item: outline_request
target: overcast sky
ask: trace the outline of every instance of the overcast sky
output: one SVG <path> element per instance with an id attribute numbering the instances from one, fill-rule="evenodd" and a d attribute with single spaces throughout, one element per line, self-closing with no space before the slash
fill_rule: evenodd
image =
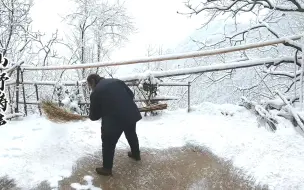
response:
<path id="1" fill-rule="evenodd" d="M 193 19 L 189 19 L 185 16 L 177 14 L 177 10 L 185 10 L 183 3 L 183 0 L 127 0 L 125 4 L 130 14 L 134 19 L 136 28 L 139 29 L 137 33 L 129 37 L 129 42 L 120 50 L 113 55 L 120 57 L 119 59 L 142 57 L 146 54 L 146 49 L 149 44 L 154 45 L 163 45 L 164 48 L 169 47 L 174 47 L 192 33 L 199 24 Z M 51 32 L 56 30 L 56 28 L 60 29 L 64 26 L 61 22 L 61 18 L 57 15 L 66 14 L 69 10 L 69 0 L 35 0 L 35 5 L 33 9 L 32 15 L 34 22 L 34 28 L 46 32 Z"/>

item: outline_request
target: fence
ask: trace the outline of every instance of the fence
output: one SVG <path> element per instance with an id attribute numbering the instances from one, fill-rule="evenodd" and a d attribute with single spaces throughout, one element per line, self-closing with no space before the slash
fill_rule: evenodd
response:
<path id="1" fill-rule="evenodd" d="M 19 72 L 18 72 L 18 69 L 19 71 L 21 67 L 17 68 L 17 76 L 20 72 L 20 78 L 18 76 L 16 82 L 12 82 L 8 83 L 9 86 L 14 85 L 20 87 L 21 85 L 22 89 L 23 101 L 20 101 L 19 97 L 20 90 L 16 91 L 16 107 L 14 111 L 15 113 L 19 113 L 19 104 L 23 104 L 24 110 L 25 115 L 27 115 L 27 105 L 37 105 L 41 116 L 41 114 L 42 114 L 40 106 L 40 100 L 38 88 L 39 85 L 50 86 L 54 86 L 58 83 L 55 81 L 24 81 L 23 78 L 23 71 Z M 25 90 L 24 86 L 27 85 L 34 85 L 35 89 L 36 99 L 36 101 L 27 101 L 25 95 Z M 191 83 L 189 82 L 187 83 L 159 83 L 158 86 L 178 86 L 187 87 L 188 89 L 188 110 L 190 110 L 190 91 Z M 174 100 L 177 98 L 171 97 L 154 97 L 156 98 L 146 99 L 137 99 L 133 100 L 136 102 L 140 102 L 153 101 L 151 102 L 160 101 L 167 101 Z M 73 86 L 86 85 L 86 83 L 72 82 L 63 82 L 65 83 L 60 83 L 66 86 Z M 129 87 L 134 86 L 138 86 L 139 84 L 135 82 L 126 82 L 126 83 Z M 89 105 L 89 102 L 81 102 L 78 104 L 83 105 Z M 144 110 L 144 108 L 138 108 L 143 112 L 147 111 L 145 112 L 151 111 L 148 109 Z M 154 111 L 157 110 L 163 109 L 163 107 L 153 108 Z M 18 79 L 18 78 L 22 79 L 19 82 Z"/>
<path id="2" fill-rule="evenodd" d="M 40 100 L 38 89 L 38 85 L 54 86 L 57 82 L 55 81 L 24 81 L 24 77 L 23 75 L 24 71 L 45 70 L 56 70 L 79 69 L 93 68 L 126 65 L 151 62 L 183 59 L 199 57 L 208 56 L 256 48 L 285 43 L 290 42 L 290 40 L 296 40 L 301 39 L 304 35 L 296 35 L 258 43 L 242 45 L 238 46 L 213 50 L 192 52 L 188 53 L 167 55 L 121 61 L 98 63 L 92 63 L 76 65 L 63 65 L 51 66 L 37 67 L 26 65 L 23 63 L 16 65 L 5 71 L 11 73 L 16 71 L 16 81 L 12 80 L 6 84 L 10 89 L 10 86 L 14 86 L 16 90 L 14 105 L 15 105 L 14 113 L 20 113 L 19 104 L 23 104 L 25 113 L 27 116 L 27 105 L 32 104 L 37 105 L 41 115 Z M 274 65 L 282 61 L 294 61 L 294 57 L 283 57 L 279 58 L 267 58 L 256 60 L 240 60 L 226 64 L 216 64 L 209 66 L 204 66 L 182 69 L 178 69 L 167 71 L 161 71 L 123 77 L 119 77 L 126 82 L 128 86 L 138 86 L 139 79 L 144 77 L 144 75 L 152 75 L 157 78 L 163 78 L 173 76 L 202 73 L 226 70 L 250 67 L 262 65 Z M 34 85 L 36 97 L 36 101 L 26 101 L 24 85 Z M 188 111 L 190 111 L 190 89 L 191 83 L 187 82 L 185 83 L 160 83 L 159 86 L 183 86 L 188 87 Z M 65 82 L 64 85 L 69 86 L 81 86 L 86 85 L 86 80 L 74 82 Z M 154 101 L 165 101 L 172 100 L 175 98 L 155 98 Z M 23 103 L 20 99 L 20 85 L 22 88 Z M 81 102 L 81 104 L 90 104 L 87 102 Z M 137 102 L 148 100 L 135 100 Z M 9 99 L 11 95 L 9 91 Z"/>

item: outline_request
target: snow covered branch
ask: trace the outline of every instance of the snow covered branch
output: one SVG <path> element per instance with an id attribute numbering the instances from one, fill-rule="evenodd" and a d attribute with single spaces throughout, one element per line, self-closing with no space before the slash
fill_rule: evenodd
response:
<path id="1" fill-rule="evenodd" d="M 291 78 L 292 78 L 300 76 L 301 72 L 302 71 L 297 71 L 296 74 L 296 76 L 294 72 L 282 71 L 277 71 L 269 70 L 267 71 L 262 71 L 265 73 L 273 75 L 281 76 L 285 76 Z"/>
<path id="2" fill-rule="evenodd" d="M 246 97 L 242 97 L 242 101 L 243 101 L 241 105 L 254 112 L 254 114 L 258 115 L 259 119 L 265 121 L 267 121 L 266 122 L 272 131 L 275 131 L 277 128 L 278 121 L 277 120 L 274 115 L 273 115 L 260 105 L 252 101 L 249 101 Z"/>
<path id="3" fill-rule="evenodd" d="M 216 13 L 218 14 L 230 12 L 234 15 L 235 15 L 242 12 L 250 12 L 254 10 L 255 8 L 262 7 L 266 9 L 272 10 L 276 10 L 284 12 L 304 12 L 304 5 L 296 0 L 290 0 L 287 2 L 289 3 L 284 5 L 283 3 L 279 4 L 279 3 L 275 4 L 270 0 L 224 0 L 226 1 L 218 0 L 208 0 L 207 2 L 203 3 L 203 2 L 198 5 L 198 6 L 190 4 L 190 2 L 185 3 L 185 6 L 191 11 L 187 13 L 181 13 L 183 14 L 187 14 L 191 15 L 196 14 L 196 15 L 205 11 L 206 11 L 210 12 L 214 14 Z"/>
<path id="4" fill-rule="evenodd" d="M 304 125 L 302 120 L 301 122 L 301 119 L 297 112 L 295 110 L 290 104 L 286 98 L 279 92 L 277 92 L 278 96 L 283 100 L 286 105 L 287 108 L 290 113 L 291 113 L 299 127 L 302 131 L 303 133 L 304 131 Z"/>
<path id="5" fill-rule="evenodd" d="M 223 40 L 219 40 L 218 42 L 208 45 L 199 41 L 195 40 L 192 40 L 193 42 L 204 45 L 199 49 L 201 50 L 206 47 L 213 47 L 220 44 L 226 42 L 224 41 L 229 40 L 230 44 L 230 45 L 234 46 L 241 42 L 245 41 L 245 35 L 251 31 L 261 28 L 265 28 L 273 35 L 277 38 L 280 38 L 280 35 L 276 32 L 274 28 L 270 27 L 270 25 L 264 21 L 260 21 L 260 24 L 256 25 L 240 31 L 231 35 L 227 36 L 225 35 Z M 283 41 L 283 45 L 287 46 L 292 47 L 300 51 L 302 51 L 302 49 L 301 45 L 292 40 L 286 39 L 284 43 Z M 236 37 L 241 36 L 240 40 Z"/>

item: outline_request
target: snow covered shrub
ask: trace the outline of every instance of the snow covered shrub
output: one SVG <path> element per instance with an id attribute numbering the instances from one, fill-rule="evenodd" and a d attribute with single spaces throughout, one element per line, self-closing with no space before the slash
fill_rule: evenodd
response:
<path id="1" fill-rule="evenodd" d="M 147 97 L 149 101 L 149 99 L 155 97 L 159 91 L 158 89 L 160 81 L 160 80 L 156 78 L 151 74 L 149 73 L 147 76 L 139 81 L 139 88 L 144 92 L 146 97 Z"/>
<path id="2" fill-rule="evenodd" d="M 46 181 L 43 181 L 39 184 L 37 185 L 33 188 L 30 190 L 51 190 L 55 188 L 52 188 L 49 182 L 45 180 Z"/>
<path id="3" fill-rule="evenodd" d="M 82 94 L 80 94 L 79 86 L 76 86 L 69 90 L 69 89 L 61 84 L 56 84 L 55 87 L 55 93 L 56 93 L 59 105 L 60 106 L 61 106 L 72 112 L 72 113 L 81 114 L 83 113 L 83 110 L 79 107 L 81 107 L 81 101 L 84 99 Z"/>
<path id="4" fill-rule="evenodd" d="M 152 115 L 158 115 L 158 111 L 156 110 L 161 110 L 159 107 L 159 106 L 163 107 L 165 105 L 166 108 L 168 106 L 164 104 L 160 105 L 159 102 L 159 100 L 155 100 L 155 97 L 158 95 L 159 91 L 159 83 L 162 81 L 157 78 L 156 78 L 150 73 L 146 73 L 142 79 L 140 79 L 139 84 L 139 86 L 138 86 L 141 92 L 140 92 L 139 96 L 140 99 L 144 100 L 143 102 L 145 105 L 148 111 L 145 111 L 145 117 L 149 111 L 151 114 Z"/>
<path id="5" fill-rule="evenodd" d="M 57 83 L 56 85 L 55 83 L 54 89 L 55 93 L 57 96 L 57 100 L 59 105 L 61 105 L 61 101 L 63 97 L 63 93 L 64 87 L 62 83 Z"/>
<path id="6" fill-rule="evenodd" d="M 80 103 L 82 99 L 82 95 L 80 94 L 78 89 L 75 89 L 70 92 L 67 89 L 65 92 L 65 96 L 62 102 L 66 108 L 67 108 L 72 112 L 76 113 L 81 114 Z"/>

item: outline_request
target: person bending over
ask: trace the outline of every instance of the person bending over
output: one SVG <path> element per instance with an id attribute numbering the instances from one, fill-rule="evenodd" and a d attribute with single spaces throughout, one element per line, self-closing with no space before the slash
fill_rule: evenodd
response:
<path id="1" fill-rule="evenodd" d="M 134 101 L 134 94 L 124 82 L 118 79 L 111 79 L 113 78 L 106 79 L 96 74 L 92 74 L 87 77 L 87 82 L 89 87 L 92 91 L 90 95 L 90 101 L 89 116 L 90 120 L 94 121 L 102 119 L 101 135 L 102 143 L 103 167 L 99 168 L 96 168 L 96 172 L 101 175 L 106 175 L 104 176 L 112 175 L 113 162 L 116 145 L 123 131 L 130 146 L 131 150 L 127 155 L 137 161 L 141 160 L 138 139 L 136 132 L 136 125 L 138 121 L 142 119 L 142 117 L 137 106 Z"/>

